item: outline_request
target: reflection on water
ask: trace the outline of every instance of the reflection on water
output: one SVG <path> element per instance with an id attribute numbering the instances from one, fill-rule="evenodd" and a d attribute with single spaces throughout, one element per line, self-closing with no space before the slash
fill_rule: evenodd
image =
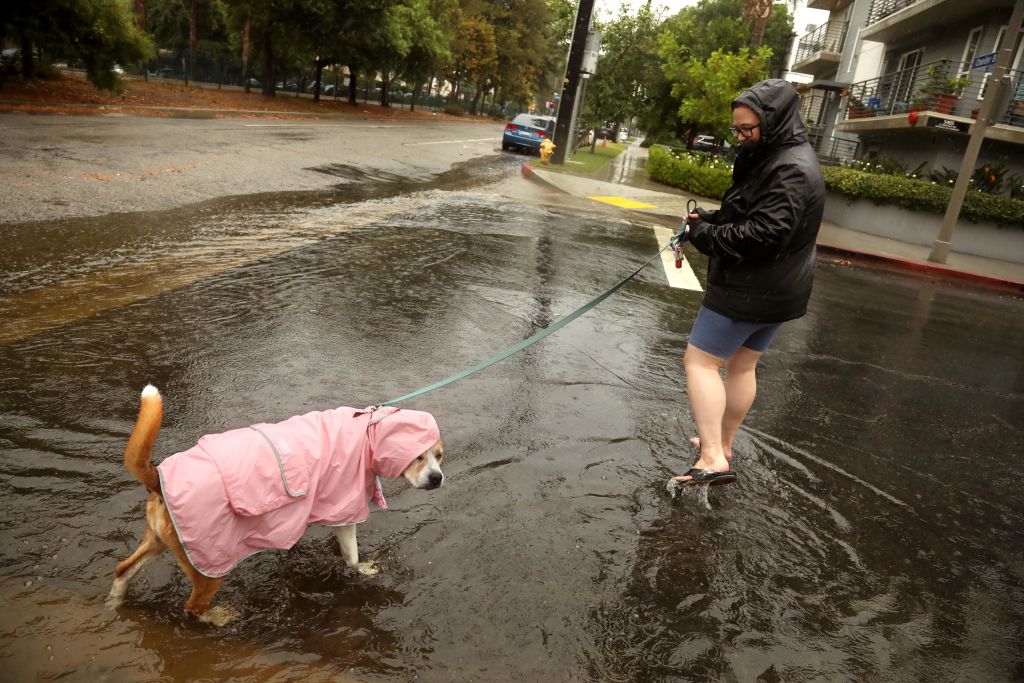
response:
<path id="1" fill-rule="evenodd" d="M 1016 680 L 1024 673 L 1020 475 L 1024 327 L 1020 299 L 822 261 L 810 315 L 786 326 L 761 366 L 758 400 L 736 445 L 738 484 L 671 500 L 664 482 L 688 468 L 690 423 L 680 359 L 700 295 L 668 288 L 655 269 L 564 330 L 491 369 L 408 404 L 436 414 L 447 442 L 446 485 L 433 493 L 385 482 L 392 511 L 374 514 L 359 532 L 362 555 L 383 565 L 382 576 L 366 579 L 344 569 L 330 533 L 313 528 L 292 551 L 250 557 L 227 581 L 218 599 L 242 616 L 220 630 L 189 622 L 180 612 L 189 584 L 167 557 L 148 566 L 134 582 L 124 607 L 113 613 L 102 606 L 114 566 L 134 548 L 143 530 L 144 492 L 119 463 L 142 385 L 152 380 L 166 396 L 158 458 L 187 447 L 201 434 L 336 405 L 368 405 L 434 382 L 512 345 L 618 281 L 657 249 L 649 228 L 593 215 L 545 210 L 514 203 L 518 178 L 476 188 L 462 177 L 397 196 L 382 189 L 338 203 L 319 196 L 255 199 L 156 216 L 87 238 L 90 222 L 77 223 L 75 239 L 41 246 L 52 266 L 23 244 L 0 273 L 0 441 L 1 445 L 0 589 L 9 606 L 0 617 L 0 669 L 8 680 L 328 681 L 347 680 Z"/>

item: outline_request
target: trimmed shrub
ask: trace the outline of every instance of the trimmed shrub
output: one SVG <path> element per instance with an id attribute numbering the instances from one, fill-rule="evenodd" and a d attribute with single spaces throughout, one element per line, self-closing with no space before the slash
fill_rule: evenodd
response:
<path id="1" fill-rule="evenodd" d="M 691 192 L 700 196 L 720 200 L 732 183 L 732 171 L 730 165 L 719 160 L 707 161 L 697 155 L 667 150 L 661 147 L 651 146 L 647 166 L 649 176 L 655 181 Z"/>
<path id="2" fill-rule="evenodd" d="M 867 173 L 848 168 L 826 167 L 822 169 L 827 188 L 850 197 L 869 199 L 880 204 L 894 205 L 912 210 L 944 214 L 952 193 L 950 187 L 910 178 Z M 961 216 L 971 221 L 989 221 L 1006 226 L 1024 227 L 1024 201 L 1012 199 L 1007 197 L 970 190 L 966 195 L 961 211 Z"/>
<path id="3" fill-rule="evenodd" d="M 449 115 L 458 116 L 463 116 L 465 112 L 462 107 L 456 104 L 449 104 L 444 107 L 444 113 Z"/>

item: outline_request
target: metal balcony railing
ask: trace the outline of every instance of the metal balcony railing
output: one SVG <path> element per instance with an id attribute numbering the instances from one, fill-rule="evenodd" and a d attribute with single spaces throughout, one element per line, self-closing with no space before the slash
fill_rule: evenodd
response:
<path id="1" fill-rule="evenodd" d="M 817 53 L 825 51 L 841 54 L 849 23 L 827 22 L 799 40 L 795 56 L 794 63 L 798 63 Z"/>
<path id="2" fill-rule="evenodd" d="M 975 119 L 988 87 L 988 74 L 978 70 L 964 71 L 948 60 L 941 60 L 849 85 L 846 108 L 840 116 L 845 120 L 903 114 L 915 111 L 930 111 L 938 114 Z M 1024 127 L 1024 71 L 1010 71 L 1010 91 L 1004 94 L 994 122 Z"/>
<path id="3" fill-rule="evenodd" d="M 922 0 L 873 0 L 869 10 L 866 26 L 869 26 L 907 7 L 916 4 Z"/>

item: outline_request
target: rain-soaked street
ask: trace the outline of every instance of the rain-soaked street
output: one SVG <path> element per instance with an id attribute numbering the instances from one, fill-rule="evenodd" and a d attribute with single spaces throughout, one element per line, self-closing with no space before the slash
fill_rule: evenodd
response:
<path id="1" fill-rule="evenodd" d="M 1007 681 L 1024 679 L 1024 421 L 1024 302 L 1012 295 L 820 257 L 810 314 L 785 326 L 759 369 L 759 396 L 736 445 L 738 484 L 672 501 L 664 483 L 688 468 L 691 427 L 681 359 L 701 294 L 670 288 L 658 262 L 603 304 L 552 336 L 487 370 L 403 404 L 435 414 L 446 441 L 445 486 L 430 492 L 386 480 L 390 511 L 372 513 L 358 535 L 361 554 L 383 566 L 381 575 L 365 578 L 345 568 L 330 530 L 313 526 L 291 551 L 262 553 L 239 564 L 217 597 L 239 615 L 220 629 L 197 623 L 181 611 L 190 586 L 168 554 L 142 571 L 117 611 L 104 607 L 114 568 L 142 539 L 145 492 L 120 461 L 146 382 L 159 386 L 166 404 L 156 459 L 190 447 L 200 435 L 342 405 L 362 407 L 423 387 L 509 347 L 604 291 L 658 250 L 650 225 L 540 189 L 517 175 L 520 158 L 494 154 L 424 179 L 366 179 L 334 188 L 234 196 L 161 211 L 2 225 L 4 257 L 0 266 L 0 592 L 0 670 L 3 680 L 159 681 L 755 681 Z M 690 253 L 703 282 L 704 260 Z"/>

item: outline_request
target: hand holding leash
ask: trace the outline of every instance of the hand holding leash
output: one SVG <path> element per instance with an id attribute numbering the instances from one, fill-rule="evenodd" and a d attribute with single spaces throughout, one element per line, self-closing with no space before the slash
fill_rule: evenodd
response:
<path id="1" fill-rule="evenodd" d="M 683 222 L 679 230 L 673 237 L 670 243 L 675 257 L 675 268 L 682 268 L 683 257 L 682 246 L 685 241 L 689 227 L 690 215 L 696 215 L 697 207 L 697 202 L 693 199 L 689 199 L 686 205 L 686 214 Z"/>

